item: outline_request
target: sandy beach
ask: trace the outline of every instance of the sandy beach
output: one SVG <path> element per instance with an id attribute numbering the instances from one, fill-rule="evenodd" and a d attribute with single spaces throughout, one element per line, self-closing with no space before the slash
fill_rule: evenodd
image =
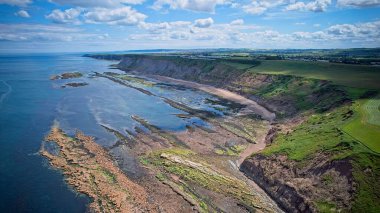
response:
<path id="1" fill-rule="evenodd" d="M 149 75 L 149 77 L 162 81 L 162 82 L 178 84 L 188 87 L 200 90 L 217 96 L 246 106 L 246 107 L 243 111 L 246 113 L 254 113 L 260 115 L 264 119 L 272 122 L 275 118 L 275 114 L 271 112 L 256 102 L 240 95 L 224 89 L 218 88 L 211 86 L 197 83 L 173 78 L 155 75 Z"/>

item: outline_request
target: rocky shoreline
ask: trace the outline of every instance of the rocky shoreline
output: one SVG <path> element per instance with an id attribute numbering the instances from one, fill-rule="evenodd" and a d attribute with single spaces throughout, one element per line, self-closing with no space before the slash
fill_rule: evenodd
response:
<path id="1" fill-rule="evenodd" d="M 212 133 L 202 128 L 194 127 L 182 132 L 169 132 L 160 129 L 135 115 L 133 119 L 142 124 L 149 132 L 142 131 L 136 129 L 137 134 L 127 133 L 122 133 L 105 126 L 106 130 L 115 135 L 118 139 L 114 146 L 105 149 L 95 143 L 94 139 L 79 132 L 73 137 L 68 136 L 57 127 L 53 127 L 50 133 L 46 138 L 47 143 L 53 142 L 57 144 L 59 148 L 57 156 L 42 148 L 40 153 L 48 159 L 53 167 L 62 170 L 68 184 L 72 185 L 77 191 L 89 195 L 93 200 L 89 208 L 100 213 L 104 208 L 108 212 L 145 212 L 149 211 L 180 212 L 208 212 L 212 211 L 227 212 L 282 212 L 277 206 L 266 194 L 252 186 L 249 180 L 231 163 L 239 159 L 240 147 L 246 147 L 260 135 L 265 133 L 269 122 L 244 115 L 222 118 L 209 117 L 208 121 L 214 126 Z M 249 128 L 255 133 L 249 141 L 244 130 L 250 123 L 257 123 Z M 137 160 L 137 165 L 132 167 L 131 159 L 124 158 L 129 156 Z M 188 111 L 195 110 L 188 107 Z"/>
<path id="2" fill-rule="evenodd" d="M 170 105 L 194 115 L 199 116 L 218 127 L 216 130 L 211 131 L 196 127 L 189 128 L 186 132 L 177 133 L 161 131 L 138 117 L 133 118 L 151 131 L 149 135 L 137 129 L 138 134 L 132 136 L 134 142 L 127 145 L 137 155 L 144 167 L 154 173 L 155 177 L 178 194 L 197 211 L 217 211 L 238 212 L 259 210 L 278 212 L 282 210 L 265 194 L 261 194 L 255 202 L 247 205 L 245 196 L 226 190 L 213 188 L 213 184 L 230 185 L 226 183 L 208 181 L 199 171 L 205 171 L 204 167 L 188 166 L 195 165 L 211 164 L 221 170 L 241 180 L 245 178 L 237 171 L 237 165 L 241 164 L 240 169 L 246 176 L 253 180 L 261 187 L 284 209 L 291 212 L 316 212 L 320 210 L 338 211 L 350 209 L 356 187 L 353 177 L 353 165 L 351 159 L 331 160 L 333 153 L 320 151 L 307 166 L 284 155 L 278 154 L 265 155 L 265 151 L 252 155 L 242 152 L 245 149 L 257 152 L 277 140 L 278 136 L 291 137 L 292 132 L 302 127 L 302 123 L 310 117 L 309 113 L 316 110 L 328 119 L 332 109 L 339 109 L 336 115 L 340 123 L 352 114 L 344 111 L 349 107 L 350 99 L 343 89 L 324 81 L 306 79 L 298 77 L 245 73 L 230 66 L 207 61 L 172 58 L 167 59 L 160 56 L 119 56 L 120 63 L 115 66 L 130 74 L 154 77 L 173 83 L 178 83 L 192 88 L 200 83 L 209 86 L 222 88 L 239 94 L 258 103 L 278 115 L 276 121 L 258 125 L 263 120 L 251 118 L 245 121 L 244 113 L 221 121 L 207 114 L 167 100 Z M 282 96 L 269 96 L 285 87 L 292 86 Z M 338 130 L 328 128 L 325 133 L 335 132 L 343 141 L 347 138 Z M 216 190 L 228 198 L 229 202 L 221 203 L 221 198 L 212 193 Z M 324 127 L 322 122 L 311 121 L 308 131 L 314 131 L 313 125 Z M 114 81 L 131 87 L 116 76 L 106 76 Z M 299 97 L 294 97 L 292 91 L 304 90 Z M 343 142 L 337 145 L 337 150 L 342 146 L 350 146 Z M 265 199 L 264 209 L 259 203 Z M 232 144 L 228 141 L 240 141 Z M 191 164 L 185 164 L 190 158 Z M 251 184 L 250 188 L 258 187 Z M 259 144 L 249 144 L 254 142 Z"/>

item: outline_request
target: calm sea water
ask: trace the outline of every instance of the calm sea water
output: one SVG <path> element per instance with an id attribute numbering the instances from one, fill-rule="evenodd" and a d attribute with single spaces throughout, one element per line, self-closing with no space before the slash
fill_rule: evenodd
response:
<path id="1" fill-rule="evenodd" d="M 163 87 L 149 87 L 142 85 L 135 85 L 152 92 L 157 96 L 149 96 L 134 89 L 119 85 L 105 78 L 92 78 L 91 73 L 95 72 L 116 71 L 108 68 L 111 62 L 82 57 L 78 55 L 56 55 L 0 56 L 0 212 L 84 212 L 89 201 L 87 197 L 76 193 L 66 185 L 60 172 L 50 168 L 46 160 L 38 154 L 43 139 L 56 120 L 67 133 L 72 134 L 79 129 L 87 134 L 95 136 L 97 142 L 104 146 L 109 146 L 115 143 L 115 137 L 102 128 L 100 124 L 110 127 L 124 133 L 126 129 L 133 131 L 138 124 L 130 116 L 137 115 L 147 120 L 151 123 L 161 128 L 174 131 L 184 130 L 187 125 L 209 125 L 198 118 L 182 119 L 174 115 L 182 112 L 166 104 L 161 97 L 166 97 L 194 107 L 212 111 L 219 114 L 224 114 L 217 110 L 223 106 L 214 107 L 205 103 L 206 98 L 215 99 L 215 97 L 199 92 L 191 90 L 179 90 Z M 76 71 L 84 73 L 85 77 L 78 79 L 50 81 L 49 77 L 54 74 Z M 88 86 L 77 88 L 60 88 L 65 82 L 88 82 Z"/>

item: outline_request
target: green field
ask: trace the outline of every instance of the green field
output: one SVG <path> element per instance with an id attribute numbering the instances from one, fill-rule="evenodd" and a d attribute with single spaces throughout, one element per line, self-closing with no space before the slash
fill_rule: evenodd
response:
<path id="1" fill-rule="evenodd" d="M 380 116 L 379 106 L 380 100 L 378 99 L 371 99 L 367 100 L 363 100 L 357 101 L 357 103 L 353 106 L 355 111 L 357 112 L 353 119 L 345 125 L 344 124 L 343 130 L 348 134 L 357 140 L 361 142 L 375 152 L 380 153 L 380 125 L 375 125 L 380 122 L 379 118 Z"/>
<path id="2" fill-rule="evenodd" d="M 352 146 L 356 141 L 348 135 L 341 132 L 340 128 L 344 123 L 345 118 L 350 111 L 350 106 L 344 106 L 329 112 L 319 114 L 315 114 L 311 116 L 303 123 L 295 128 L 291 134 L 279 134 L 272 145 L 263 150 L 263 154 L 284 153 L 291 159 L 297 161 L 306 161 L 313 158 L 315 154 L 322 150 L 333 150 L 345 143 L 350 143 Z"/>
<path id="3" fill-rule="evenodd" d="M 364 106 L 366 122 L 370 124 L 380 126 L 380 98 L 378 97 L 375 99 L 370 99 Z"/>
<path id="4" fill-rule="evenodd" d="M 361 65 L 355 65 L 341 64 L 322 62 L 289 61 L 281 60 L 268 60 L 266 61 L 262 61 L 261 64 L 253 68 L 249 69 L 249 71 L 260 73 L 272 74 L 291 75 L 304 77 L 316 79 L 329 80 L 335 83 L 335 84 L 359 88 L 373 89 L 380 90 L 380 67 Z"/>

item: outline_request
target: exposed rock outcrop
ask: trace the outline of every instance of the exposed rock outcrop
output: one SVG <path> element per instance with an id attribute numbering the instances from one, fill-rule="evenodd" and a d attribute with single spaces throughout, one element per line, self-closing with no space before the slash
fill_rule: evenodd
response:
<path id="1" fill-rule="evenodd" d="M 321 156 L 317 157 L 312 163 L 302 168 L 297 167 L 295 163 L 290 160 L 285 156 L 265 156 L 261 154 L 257 154 L 246 160 L 241 164 L 240 170 L 252 179 L 266 191 L 270 196 L 276 200 L 281 207 L 290 212 L 317 212 L 316 205 L 316 201 L 322 202 L 330 202 L 339 203 L 335 210 L 337 211 L 349 209 L 352 198 L 353 183 L 352 176 L 352 169 L 348 159 L 333 161 L 323 160 L 327 157 Z"/>

